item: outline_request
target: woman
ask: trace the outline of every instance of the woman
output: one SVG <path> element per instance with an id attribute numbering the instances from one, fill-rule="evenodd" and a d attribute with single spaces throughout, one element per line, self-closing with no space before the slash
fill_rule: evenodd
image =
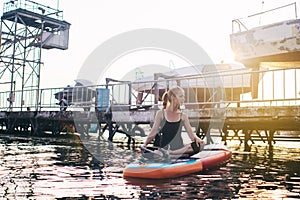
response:
<path id="1" fill-rule="evenodd" d="M 168 150 L 169 155 L 173 155 L 192 154 L 199 152 L 204 146 L 204 141 L 202 140 L 194 133 L 190 124 L 188 116 L 181 111 L 180 107 L 184 102 L 185 97 L 184 91 L 181 87 L 177 86 L 172 88 L 167 92 L 163 96 L 163 109 L 158 111 L 155 116 L 154 123 L 150 133 L 142 146 L 146 147 L 154 138 L 158 139 L 157 134 L 160 134 L 159 141 L 155 141 L 156 145 L 163 149 Z M 182 127 L 183 125 L 188 135 L 192 141 L 192 143 L 184 146 L 183 140 L 181 136 Z"/>

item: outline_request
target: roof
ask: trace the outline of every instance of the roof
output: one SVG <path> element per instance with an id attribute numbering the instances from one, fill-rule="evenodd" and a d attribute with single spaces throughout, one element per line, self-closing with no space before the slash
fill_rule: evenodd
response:
<path id="1" fill-rule="evenodd" d="M 153 75 L 137 79 L 138 80 L 133 81 L 133 88 L 138 91 L 147 90 L 153 89 L 153 86 L 156 80 L 159 89 L 164 89 L 168 86 L 177 85 L 180 83 L 179 85 L 184 88 L 205 88 L 228 87 L 250 87 L 250 83 L 251 75 L 250 73 L 251 69 L 247 68 L 243 65 L 239 63 L 229 63 L 227 64 L 205 65 L 190 66 L 179 68 L 163 73 L 153 73 Z M 233 79 L 231 74 L 235 74 Z"/>

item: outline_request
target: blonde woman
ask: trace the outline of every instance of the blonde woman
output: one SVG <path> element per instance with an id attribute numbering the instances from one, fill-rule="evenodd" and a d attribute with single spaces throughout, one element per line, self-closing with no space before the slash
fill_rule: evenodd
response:
<path id="1" fill-rule="evenodd" d="M 163 102 L 163 109 L 157 111 L 155 117 L 153 126 L 148 136 L 144 142 L 143 146 L 146 147 L 152 140 L 156 139 L 155 144 L 162 149 L 168 150 L 168 154 L 171 155 L 192 154 L 197 153 L 204 147 L 204 141 L 202 140 L 194 133 L 190 124 L 188 116 L 180 110 L 180 106 L 183 105 L 185 98 L 184 90 L 181 87 L 177 86 L 172 88 L 165 93 L 162 98 Z M 181 136 L 182 130 L 183 125 L 188 135 L 192 141 L 192 143 L 184 146 L 183 140 Z M 160 137 L 157 137 L 159 133 Z M 159 138 L 159 141 L 156 140 Z"/>

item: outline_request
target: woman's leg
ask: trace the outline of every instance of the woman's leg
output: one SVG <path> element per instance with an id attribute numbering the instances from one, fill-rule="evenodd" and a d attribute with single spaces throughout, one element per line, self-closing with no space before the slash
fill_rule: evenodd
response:
<path id="1" fill-rule="evenodd" d="M 186 145 L 183 147 L 179 149 L 171 151 L 169 151 L 169 154 L 172 155 L 189 154 L 195 154 L 199 152 L 200 151 L 200 147 L 194 142 L 193 143 Z"/>
<path id="2" fill-rule="evenodd" d="M 189 145 L 186 145 L 183 147 L 179 149 L 174 150 L 170 150 L 169 153 L 171 155 L 177 155 L 188 154 L 193 153 L 193 149 L 191 145 L 192 144 L 187 144 Z"/>

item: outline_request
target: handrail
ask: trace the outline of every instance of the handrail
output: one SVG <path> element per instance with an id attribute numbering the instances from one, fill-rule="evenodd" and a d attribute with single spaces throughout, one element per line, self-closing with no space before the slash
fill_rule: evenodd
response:
<path id="1" fill-rule="evenodd" d="M 226 84 L 226 88 L 215 85 L 211 88 L 206 88 L 206 90 L 195 88 L 192 90 L 187 90 L 186 105 L 205 105 L 203 109 L 209 105 L 211 106 L 223 104 L 227 106 L 254 106 L 258 105 L 263 106 L 296 105 L 300 105 L 300 67 L 292 67 L 285 69 L 261 70 L 255 71 L 249 70 L 225 71 L 221 73 L 211 73 L 186 76 L 182 76 L 164 79 L 148 81 L 130 82 L 126 81 L 99 85 L 83 86 L 76 86 L 75 94 L 81 96 L 84 100 L 75 103 L 69 107 L 71 108 L 96 107 L 95 96 L 91 98 L 90 94 L 84 92 L 87 89 L 95 91 L 98 88 L 109 89 L 110 100 L 115 99 L 116 95 L 118 99 L 123 99 L 125 103 L 119 105 L 127 105 L 130 107 L 159 105 L 155 103 L 155 95 L 153 85 L 159 86 L 162 91 L 164 85 L 169 85 L 184 84 L 194 86 L 208 87 L 206 81 L 213 81 L 217 78 L 220 84 Z M 41 100 L 38 105 L 39 110 L 50 109 L 59 110 L 58 99 L 56 99 L 54 94 L 62 91 L 67 95 L 72 95 L 72 87 L 58 87 L 54 88 L 46 88 L 40 89 L 40 94 Z M 13 110 L 17 110 L 28 107 L 32 109 L 36 109 L 35 101 L 36 89 L 23 89 L 23 99 L 21 99 L 21 91 L 15 91 L 14 94 Z M 0 110 L 8 110 L 9 106 L 8 98 L 11 91 L 0 91 Z M 253 79 L 259 80 L 256 87 L 258 95 L 256 99 L 250 98 L 248 94 L 256 86 L 252 83 Z M 200 101 L 196 101 L 189 97 L 188 91 L 192 96 L 202 91 L 201 95 L 207 97 Z M 136 104 L 139 91 L 145 94 L 141 105 Z M 126 93 L 124 89 L 118 90 L 117 87 L 126 87 Z M 140 89 L 140 91 L 134 89 L 143 87 L 149 87 L 149 88 Z M 118 105 L 118 100 L 110 102 Z M 234 99 L 238 95 L 240 99 Z M 289 80 L 289 84 L 284 83 Z M 236 86 L 238 82 L 240 86 Z"/>
<path id="2" fill-rule="evenodd" d="M 241 27 L 245 30 L 243 31 L 248 31 L 250 28 L 245 25 L 241 20 L 245 20 L 246 21 L 250 19 L 251 18 L 263 15 L 267 13 L 268 13 L 288 7 L 293 6 L 294 6 L 295 18 L 296 20 L 297 18 L 297 6 L 295 1 L 294 3 L 292 3 L 281 6 L 275 8 L 260 12 L 249 15 L 245 17 L 234 19 L 232 21 L 232 33 L 237 33 L 242 31 Z M 235 24 L 239 25 L 238 26 L 238 30 L 236 32 L 234 28 L 235 26 Z"/>
<path id="3" fill-rule="evenodd" d="M 264 14 L 270 12 L 280 9 L 294 5 L 295 9 L 296 7 L 296 2 L 295 2 L 293 3 L 292 3 L 285 5 L 275 8 L 271 9 L 261 12 L 250 15 L 247 17 L 254 17 L 255 16 Z M 295 14 L 296 19 L 297 17 L 297 12 Z M 296 9 L 294 10 L 296 11 Z"/>
<path id="4" fill-rule="evenodd" d="M 22 9 L 33 12 L 42 14 L 45 16 L 50 16 L 56 19 L 62 20 L 63 18 L 63 11 L 53 8 L 50 7 L 45 5 L 40 4 L 30 0 L 10 0 L 6 2 L 4 2 L 3 7 L 3 13 L 9 12 L 18 9 Z"/>

